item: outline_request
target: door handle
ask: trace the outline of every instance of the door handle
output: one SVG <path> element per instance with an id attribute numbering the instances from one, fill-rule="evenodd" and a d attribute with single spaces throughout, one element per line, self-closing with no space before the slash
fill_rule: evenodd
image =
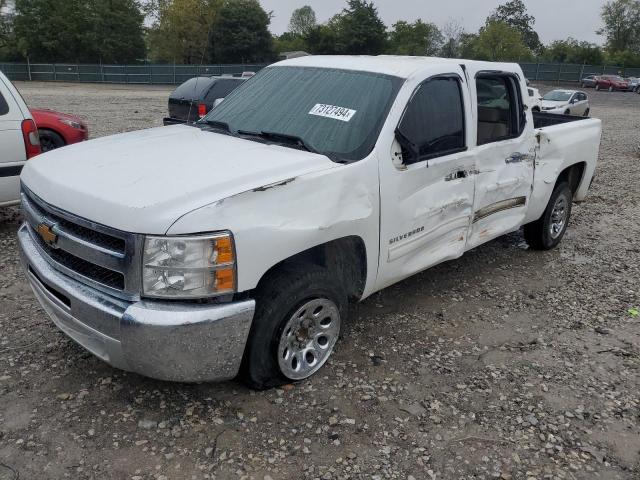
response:
<path id="1" fill-rule="evenodd" d="M 465 170 L 457 170 L 445 176 L 445 181 L 453 181 L 455 180 L 467 178 L 469 174 L 469 172 Z"/>
<path id="2" fill-rule="evenodd" d="M 534 156 L 529 154 L 517 152 L 515 152 L 508 156 L 505 160 L 505 164 L 520 163 L 526 161 L 528 161 L 534 158 Z"/>

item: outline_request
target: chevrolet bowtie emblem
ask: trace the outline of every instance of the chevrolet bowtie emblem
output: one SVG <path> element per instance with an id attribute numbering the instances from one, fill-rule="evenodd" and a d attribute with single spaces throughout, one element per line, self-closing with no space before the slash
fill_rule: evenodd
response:
<path id="1" fill-rule="evenodd" d="M 53 231 L 49 225 L 44 224 L 40 224 L 37 228 L 38 233 L 46 244 L 50 246 L 54 247 L 58 237 Z"/>

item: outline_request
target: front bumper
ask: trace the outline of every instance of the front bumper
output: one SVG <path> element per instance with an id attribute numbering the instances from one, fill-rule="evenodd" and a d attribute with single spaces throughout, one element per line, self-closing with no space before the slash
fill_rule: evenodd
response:
<path id="1" fill-rule="evenodd" d="M 18 233 L 21 258 L 29 282 L 37 299 L 59 329 L 90 352 L 114 367 L 162 380 L 188 382 L 219 381 L 235 377 L 238 373 L 255 308 L 254 300 L 214 305 L 160 301 L 127 302 L 100 292 L 57 271 L 46 261 L 24 224 Z"/>

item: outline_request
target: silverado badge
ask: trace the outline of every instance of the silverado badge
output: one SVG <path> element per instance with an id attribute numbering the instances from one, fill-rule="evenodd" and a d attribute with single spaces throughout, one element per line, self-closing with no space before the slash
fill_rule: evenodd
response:
<path id="1" fill-rule="evenodd" d="M 48 245 L 54 247 L 58 237 L 53 231 L 49 225 L 44 224 L 40 224 L 37 228 L 38 233 L 41 237 L 44 242 Z"/>

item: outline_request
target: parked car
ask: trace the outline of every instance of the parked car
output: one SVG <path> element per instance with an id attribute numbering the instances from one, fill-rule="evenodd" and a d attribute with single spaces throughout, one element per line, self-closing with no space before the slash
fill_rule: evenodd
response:
<path id="1" fill-rule="evenodd" d="M 549 250 L 560 244 L 569 223 L 573 200 L 585 200 L 596 167 L 601 133 L 600 120 L 535 113 L 525 107 L 528 101 L 523 72 L 518 64 L 383 56 L 308 56 L 273 64 L 262 71 L 193 126 L 175 125 L 98 139 L 28 162 L 22 174 L 24 223 L 17 234 L 25 271 L 38 300 L 61 330 L 98 357 L 116 367 L 165 380 L 197 382 L 231 378 L 239 374 L 253 388 L 265 388 L 305 379 L 317 372 L 330 357 L 347 316 L 349 302 L 361 300 L 390 285 L 524 226 L 524 237 L 532 249 Z"/>
<path id="2" fill-rule="evenodd" d="M 629 77 L 625 79 L 629 84 L 629 90 L 633 92 L 637 92 L 640 93 L 640 78 L 636 77 Z"/>
<path id="3" fill-rule="evenodd" d="M 600 77 L 597 75 L 589 75 L 581 79 L 581 88 L 595 88 Z"/>
<path id="4" fill-rule="evenodd" d="M 30 112 L 19 93 L 4 74 L 0 71 L 0 208 L 19 203 L 20 199 L 20 174 L 27 160 L 37 155 L 41 152 L 37 129 Z"/>
<path id="5" fill-rule="evenodd" d="M 88 140 L 89 136 L 88 128 L 85 122 L 78 117 L 45 109 L 31 109 L 31 113 L 38 129 L 42 151 L 45 152 L 68 145 Z"/>
<path id="6" fill-rule="evenodd" d="M 530 101 L 529 105 L 534 112 L 540 112 L 542 108 L 542 97 L 540 93 L 539 89 L 534 88 L 532 87 L 528 87 L 528 93 Z"/>
<path id="7" fill-rule="evenodd" d="M 569 90 L 562 90 L 558 89 L 549 92 L 542 97 L 542 111 L 548 113 L 570 115 L 575 115 L 588 117 L 590 113 L 590 105 L 587 94 L 581 91 Z"/>
<path id="8" fill-rule="evenodd" d="M 178 124 L 183 123 L 192 123 L 203 117 L 218 103 L 234 90 L 245 82 L 249 77 L 248 72 L 242 77 L 195 77 L 183 83 L 170 95 L 168 103 L 169 117 L 164 119 L 164 125 Z"/>
<path id="9" fill-rule="evenodd" d="M 615 75 L 604 75 L 600 76 L 596 83 L 595 90 L 608 90 L 609 92 L 618 91 L 629 91 L 629 83 L 619 76 Z"/>

